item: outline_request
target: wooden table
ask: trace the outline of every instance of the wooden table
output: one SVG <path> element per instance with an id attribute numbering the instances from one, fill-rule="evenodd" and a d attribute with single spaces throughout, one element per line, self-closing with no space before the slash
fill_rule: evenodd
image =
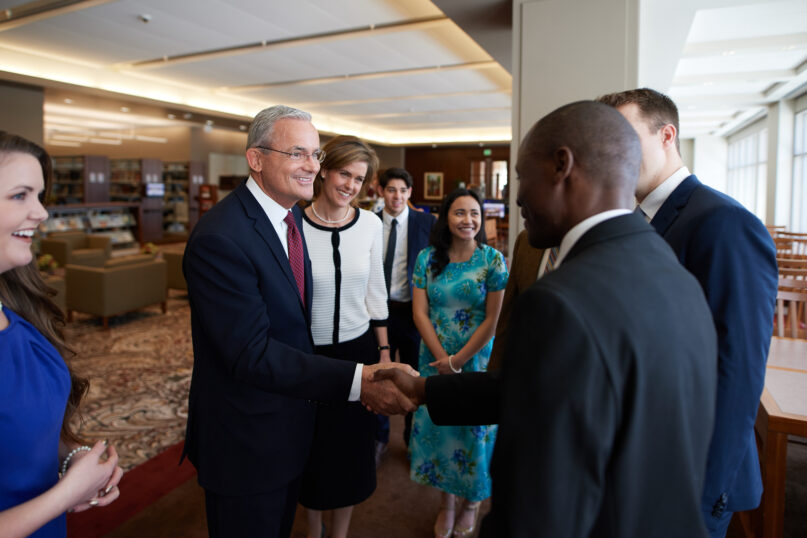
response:
<path id="1" fill-rule="evenodd" d="M 760 440 L 760 455 L 764 490 L 760 507 L 745 518 L 743 527 L 751 526 L 751 536 L 766 538 L 779 538 L 783 534 L 785 483 L 787 452 L 787 435 L 807 436 L 807 340 L 773 337 L 767 364 L 765 385 L 756 422 L 756 430 Z"/>

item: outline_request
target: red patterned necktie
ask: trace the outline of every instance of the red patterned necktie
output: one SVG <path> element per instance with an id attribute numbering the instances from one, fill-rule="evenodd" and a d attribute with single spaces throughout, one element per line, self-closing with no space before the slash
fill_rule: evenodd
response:
<path id="1" fill-rule="evenodd" d="M 556 264 L 559 251 L 559 247 L 553 247 L 550 249 L 545 269 L 544 274 L 548 273 L 554 270 Z"/>
<path id="2" fill-rule="evenodd" d="M 301 237 L 292 212 L 289 211 L 283 221 L 287 224 L 287 241 L 289 260 L 303 304 L 305 305 L 304 259 L 303 246 Z"/>

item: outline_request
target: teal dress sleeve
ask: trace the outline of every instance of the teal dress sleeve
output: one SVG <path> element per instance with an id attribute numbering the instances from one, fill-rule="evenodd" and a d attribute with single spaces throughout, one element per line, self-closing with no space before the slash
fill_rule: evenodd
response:
<path id="1" fill-rule="evenodd" d="M 503 254 L 494 248 L 490 247 L 487 251 L 488 265 L 488 270 L 486 278 L 486 285 L 488 292 L 495 291 L 500 291 L 505 289 L 509 275 L 506 263 Z"/>
<path id="2" fill-rule="evenodd" d="M 432 246 L 422 249 L 417 256 L 412 278 L 414 287 L 421 289 L 425 289 L 427 285 L 427 275 L 429 271 L 429 267 L 431 260 L 431 254 L 434 249 Z"/>

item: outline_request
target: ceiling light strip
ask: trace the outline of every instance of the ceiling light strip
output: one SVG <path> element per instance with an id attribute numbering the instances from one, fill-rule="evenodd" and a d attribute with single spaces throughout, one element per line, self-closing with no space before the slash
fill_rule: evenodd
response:
<path id="1" fill-rule="evenodd" d="M 301 109 L 320 107 L 318 106 L 341 106 L 361 104 L 367 104 L 393 101 L 412 100 L 435 99 L 440 99 L 452 97 L 471 96 L 478 96 L 496 94 L 502 94 L 511 95 L 511 89 L 500 89 L 498 90 L 482 90 L 441 93 L 408 95 L 396 96 L 387 96 L 375 98 L 332 101 L 314 101 L 298 103 L 289 103 Z"/>
<path id="2" fill-rule="evenodd" d="M 318 44 L 340 40 L 371 36 L 379 36 L 387 33 L 407 31 L 423 30 L 451 21 L 445 15 L 426 17 L 391 23 L 365 26 L 336 31 L 308 35 L 285 39 L 269 40 L 199 52 L 169 56 L 164 57 L 117 65 L 118 68 L 152 68 L 181 63 L 198 61 L 295 46 Z"/>
<path id="3" fill-rule="evenodd" d="M 220 88 L 219 91 L 240 92 L 253 91 L 267 88 L 287 86 L 327 84 L 346 81 L 367 80 L 392 76 L 404 76 L 435 73 L 435 72 L 459 70 L 476 70 L 498 68 L 499 64 L 493 60 L 470 62 L 440 66 L 432 66 L 417 68 L 411 68 L 355 74 L 350 74 L 297 80 L 224 87 Z"/>
<path id="4" fill-rule="evenodd" d="M 793 34 L 761 36 L 750 38 L 697 42 L 686 44 L 681 58 L 688 58 L 704 56 L 725 55 L 732 55 L 738 52 L 764 52 L 769 50 L 784 51 L 807 47 L 807 32 Z"/>
<path id="5" fill-rule="evenodd" d="M 491 111 L 511 111 L 511 106 L 504 107 L 485 107 L 458 109 L 423 110 L 417 111 L 398 112 L 371 114 L 340 115 L 340 118 L 347 119 L 387 118 L 422 116 L 432 116 L 467 113 L 475 113 Z"/>
<path id="6" fill-rule="evenodd" d="M 0 11 L 0 32 L 67 13 L 109 3 L 116 0 L 36 0 Z"/>

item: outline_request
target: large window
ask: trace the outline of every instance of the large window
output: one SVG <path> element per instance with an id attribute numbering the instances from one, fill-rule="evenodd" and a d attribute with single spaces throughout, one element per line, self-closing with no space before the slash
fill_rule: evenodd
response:
<path id="1" fill-rule="evenodd" d="M 793 172 L 791 218 L 790 227 L 793 232 L 807 232 L 807 109 L 796 114 L 795 119 Z"/>
<path id="2" fill-rule="evenodd" d="M 763 221 L 765 220 L 767 159 L 767 129 L 762 129 L 729 143 L 727 162 L 727 194 L 734 198 Z"/>

